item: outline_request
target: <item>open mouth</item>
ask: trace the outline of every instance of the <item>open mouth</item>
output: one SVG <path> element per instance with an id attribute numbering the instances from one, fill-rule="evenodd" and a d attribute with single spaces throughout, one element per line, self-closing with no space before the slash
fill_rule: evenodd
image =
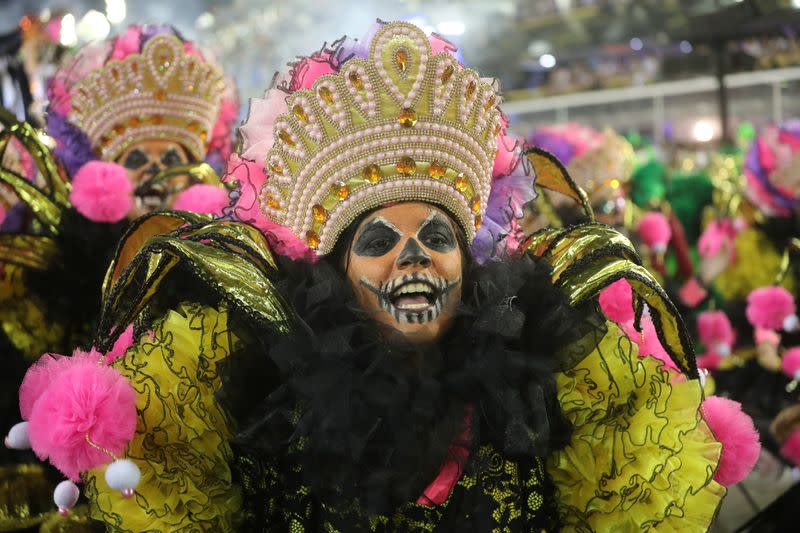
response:
<path id="1" fill-rule="evenodd" d="M 402 276 L 380 286 L 376 287 L 363 277 L 361 283 L 378 296 L 382 308 L 393 316 L 400 323 L 422 324 L 433 321 L 440 315 L 448 294 L 460 281 L 460 277 L 455 280 L 449 281 L 443 278 L 414 273 L 416 274 Z"/>

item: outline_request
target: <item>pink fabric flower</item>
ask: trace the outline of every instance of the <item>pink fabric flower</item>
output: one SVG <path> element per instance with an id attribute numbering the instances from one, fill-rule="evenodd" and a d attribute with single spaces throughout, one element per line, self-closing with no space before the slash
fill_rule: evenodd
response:
<path id="1" fill-rule="evenodd" d="M 708 351 L 712 351 L 723 357 L 729 356 L 736 342 L 736 333 L 731 324 L 726 314 L 722 311 L 705 311 L 699 315 L 697 320 L 698 334 L 701 341 L 705 346 Z"/>
<path id="2" fill-rule="evenodd" d="M 735 249 L 733 245 L 733 241 L 741 229 L 744 229 L 739 222 L 729 219 L 713 220 L 708 224 L 698 240 L 698 251 L 701 257 L 706 258 L 715 256 L 722 247 L 724 242 L 728 244 L 728 249 L 732 252 L 728 260 L 735 261 Z"/>
<path id="3" fill-rule="evenodd" d="M 323 50 L 306 57 L 304 57 L 294 64 L 291 73 L 291 79 L 289 85 L 289 90 L 294 91 L 302 89 L 309 89 L 317 79 L 326 74 L 336 73 L 336 71 L 332 65 L 331 53 L 327 50 Z"/>
<path id="4" fill-rule="evenodd" d="M 48 86 L 49 109 L 65 117 L 68 116 L 71 110 L 70 97 L 63 77 L 59 76 L 55 76 L 51 80 Z"/>
<path id="5" fill-rule="evenodd" d="M 257 227 L 265 234 L 273 249 L 276 253 L 292 258 L 312 261 L 316 259 L 314 252 L 308 247 L 304 241 L 295 235 L 285 226 L 279 225 L 265 217 L 260 207 L 260 194 L 267 177 L 262 166 L 233 153 L 229 159 L 226 173 L 222 181 L 238 184 L 239 196 L 233 207 L 233 214 L 239 220 L 250 223 Z"/>
<path id="6" fill-rule="evenodd" d="M 254 161 L 262 161 L 274 143 L 274 125 L 278 116 L 289 111 L 285 100 L 288 94 L 278 89 L 269 89 L 263 99 L 257 98 L 251 98 L 248 117 L 245 123 L 239 128 L 243 141 L 241 158 Z"/>
<path id="7" fill-rule="evenodd" d="M 431 47 L 433 56 L 440 53 L 448 53 L 456 57 L 456 55 L 458 48 L 452 43 L 443 37 L 439 35 L 434 33 L 429 36 L 429 40 Z"/>
<path id="8" fill-rule="evenodd" d="M 120 61 L 132 54 L 137 53 L 141 50 L 141 28 L 138 26 L 129 26 L 127 30 L 115 39 L 113 50 L 111 54 L 111 59 Z"/>

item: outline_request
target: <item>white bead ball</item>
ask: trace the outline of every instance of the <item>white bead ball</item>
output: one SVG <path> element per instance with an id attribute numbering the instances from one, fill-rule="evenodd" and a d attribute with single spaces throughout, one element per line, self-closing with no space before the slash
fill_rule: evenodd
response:
<path id="1" fill-rule="evenodd" d="M 53 499 L 60 511 L 66 511 L 72 508 L 76 504 L 80 494 L 78 487 L 71 480 L 66 480 L 59 483 L 56 487 L 53 494 Z"/>
<path id="2" fill-rule="evenodd" d="M 28 432 L 28 421 L 15 424 L 9 431 L 5 439 L 5 444 L 7 448 L 18 450 L 26 450 L 31 448 Z"/>
<path id="3" fill-rule="evenodd" d="M 659 254 L 663 254 L 666 252 L 667 248 L 667 243 L 659 242 L 660 243 L 655 243 L 652 245 L 652 249 L 654 253 Z"/>
<path id="4" fill-rule="evenodd" d="M 788 332 L 792 332 L 796 330 L 800 324 L 800 320 L 799 320 L 797 315 L 793 314 L 784 318 L 783 323 L 783 329 Z"/>
<path id="5" fill-rule="evenodd" d="M 725 343 L 719 343 L 715 345 L 715 350 L 719 356 L 724 357 L 728 357 L 731 353 L 731 348 L 729 344 Z"/>
<path id="6" fill-rule="evenodd" d="M 128 459 L 119 459 L 111 463 L 107 468 L 105 472 L 105 479 L 109 487 L 116 490 L 123 491 L 134 489 L 138 486 L 141 478 L 141 472 L 137 465 L 132 461 Z"/>

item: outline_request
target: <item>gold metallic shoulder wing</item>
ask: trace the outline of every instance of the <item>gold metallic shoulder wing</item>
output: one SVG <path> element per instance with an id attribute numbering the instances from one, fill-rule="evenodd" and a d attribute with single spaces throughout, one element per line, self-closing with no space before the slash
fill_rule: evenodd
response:
<path id="1" fill-rule="evenodd" d="M 128 231 L 119 246 L 114 260 L 108 270 L 104 284 L 102 315 L 98 332 L 100 347 L 112 341 L 116 334 L 136 319 L 158 291 L 167 274 L 179 264 L 186 265 L 200 283 L 255 320 L 285 324 L 290 316 L 289 308 L 278 295 L 273 283 L 277 269 L 265 236 L 255 227 L 242 223 L 226 221 L 213 221 L 210 216 L 181 212 L 153 213 L 141 218 Z"/>
<path id="2" fill-rule="evenodd" d="M 586 192 L 577 185 L 561 162 L 552 154 L 538 147 L 532 147 L 523 152 L 533 166 L 535 173 L 535 184 L 541 187 L 566 196 L 570 198 L 581 206 L 589 220 L 594 221 L 594 214 Z"/>
<path id="3" fill-rule="evenodd" d="M 641 316 L 645 302 L 648 307 L 661 343 L 677 366 L 691 377 L 697 376 L 694 348 L 682 319 L 674 305 L 658 282 L 641 264 L 641 260 L 629 240 L 614 229 L 598 223 L 588 223 L 576 227 L 561 229 L 547 228 L 536 233 L 531 237 L 526 247 L 528 251 L 548 261 L 553 267 L 553 282 L 567 294 L 571 304 L 576 305 L 589 301 L 597 297 L 602 289 L 620 279 L 625 279 L 633 286 L 637 323 Z"/>

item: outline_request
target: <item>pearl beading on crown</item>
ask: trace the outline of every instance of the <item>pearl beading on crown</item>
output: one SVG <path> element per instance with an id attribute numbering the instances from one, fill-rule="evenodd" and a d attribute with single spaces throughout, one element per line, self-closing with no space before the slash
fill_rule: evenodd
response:
<path id="1" fill-rule="evenodd" d="M 369 59 L 353 58 L 344 63 L 338 73 L 320 76 L 310 89 L 296 91 L 287 97 L 288 112 L 275 119 L 274 144 L 264 159 L 269 177 L 261 193 L 261 206 L 266 217 L 289 228 L 321 256 L 331 251 L 342 231 L 363 213 L 390 202 L 421 201 L 437 205 L 449 212 L 462 227 L 470 242 L 480 224 L 490 190 L 497 137 L 501 127 L 501 114 L 497 106 L 500 99 L 492 85 L 481 80 L 475 71 L 463 68 L 449 52 L 432 55 L 429 40 L 422 30 L 408 23 L 397 22 L 383 26 L 370 42 Z"/>
<path id="2" fill-rule="evenodd" d="M 144 46 L 140 54 L 131 54 L 122 61 L 110 60 L 100 69 L 94 71 L 71 89 L 71 109 L 68 119 L 83 131 L 100 157 L 105 160 L 114 160 L 132 145 L 143 140 L 166 139 L 181 142 L 198 161 L 204 158 L 219 108 L 219 102 L 224 89 L 223 75 L 218 68 L 184 51 L 183 43 L 175 35 L 163 34 L 151 38 Z"/>

